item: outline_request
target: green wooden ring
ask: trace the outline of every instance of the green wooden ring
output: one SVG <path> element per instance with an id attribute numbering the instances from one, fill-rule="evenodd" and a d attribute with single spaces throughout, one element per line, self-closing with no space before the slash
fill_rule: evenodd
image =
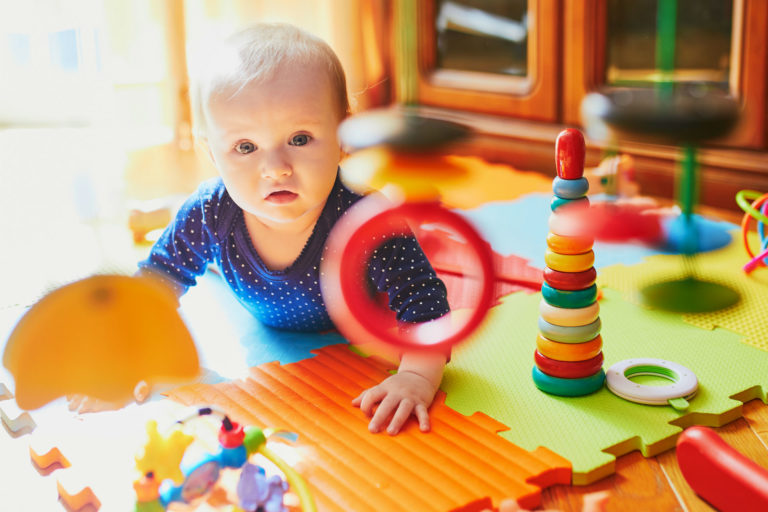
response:
<path id="1" fill-rule="evenodd" d="M 553 377 L 542 372 L 538 367 L 534 366 L 532 373 L 534 383 L 538 389 L 547 393 L 560 396 L 566 396 L 570 397 L 588 395 L 601 389 L 605 381 L 605 373 L 602 368 L 596 373 L 588 377 L 571 379 Z"/>
<path id="2" fill-rule="evenodd" d="M 572 290 L 574 291 L 556 289 L 544 282 L 541 289 L 542 296 L 546 302 L 554 306 L 573 309 L 586 307 L 596 301 L 597 297 L 597 286 L 594 284 L 587 288 L 580 290 Z"/>

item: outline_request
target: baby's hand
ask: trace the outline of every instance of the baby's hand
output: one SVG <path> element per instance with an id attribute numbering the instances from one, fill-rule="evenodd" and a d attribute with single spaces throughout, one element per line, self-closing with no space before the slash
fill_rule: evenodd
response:
<path id="1" fill-rule="evenodd" d="M 373 416 L 368 426 L 370 432 L 375 433 L 379 432 L 386 422 L 390 420 L 386 431 L 391 435 L 397 434 L 411 415 L 416 416 L 421 432 L 429 431 L 430 427 L 428 408 L 431 405 L 438 387 L 425 377 L 417 373 L 406 370 L 390 376 L 379 384 L 364 391 L 352 401 L 352 406 L 358 406 L 369 417 Z M 374 406 L 378 405 L 374 414 Z"/>

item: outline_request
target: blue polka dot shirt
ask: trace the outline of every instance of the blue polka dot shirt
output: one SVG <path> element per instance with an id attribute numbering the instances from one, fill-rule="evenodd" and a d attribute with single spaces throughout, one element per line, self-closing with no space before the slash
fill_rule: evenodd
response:
<path id="1" fill-rule="evenodd" d="M 196 283 L 196 278 L 204 273 L 210 264 L 217 265 L 227 283 L 242 304 L 260 321 L 272 327 L 300 331 L 320 331 L 334 328 L 323 301 L 319 284 L 321 260 L 326 240 L 332 227 L 345 211 L 361 197 L 346 189 L 338 177 L 309 239 L 298 258 L 285 270 L 270 270 L 265 266 L 251 242 L 242 211 L 233 201 L 219 177 L 206 181 L 185 202 L 174 219 L 154 245 L 148 258 L 139 263 L 139 274 L 150 272 L 168 278 L 180 295 Z M 369 265 L 371 288 L 387 294 L 389 306 L 401 322 L 422 322 L 437 318 L 449 312 L 445 286 L 435 273 L 414 237 L 397 237 L 390 239 L 374 252 Z"/>

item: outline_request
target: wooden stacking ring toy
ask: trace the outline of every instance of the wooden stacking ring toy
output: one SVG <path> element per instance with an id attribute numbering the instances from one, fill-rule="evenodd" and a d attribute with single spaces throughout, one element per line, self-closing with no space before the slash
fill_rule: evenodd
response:
<path id="1" fill-rule="evenodd" d="M 552 232 L 548 233 L 546 240 L 547 246 L 553 251 L 562 254 L 578 254 L 585 253 L 593 249 L 594 239 L 590 237 L 582 236 L 563 236 Z"/>
<path id="2" fill-rule="evenodd" d="M 587 288 L 595 283 L 597 275 L 595 268 L 593 267 L 581 272 L 563 272 L 554 270 L 546 266 L 543 272 L 543 280 L 554 288 L 562 290 L 578 290 Z"/>
<path id="3" fill-rule="evenodd" d="M 544 356 L 536 350 L 534 352 L 534 360 L 536 365 L 541 371 L 549 376 L 568 379 L 584 378 L 593 375 L 599 371 L 602 367 L 604 359 L 602 352 L 590 359 L 584 361 L 568 362 L 551 359 Z"/>
<path id="4" fill-rule="evenodd" d="M 492 256 L 488 245 L 463 217 L 443 207 L 437 202 L 404 202 L 397 204 L 376 195 L 370 195 L 354 204 L 334 227 L 328 239 L 321 268 L 321 287 L 323 298 L 333 322 L 348 340 L 358 343 L 375 342 L 411 349 L 418 348 L 445 351 L 471 334 L 485 317 L 494 299 L 495 276 Z M 445 226 L 465 242 L 477 262 L 471 266 L 480 289 L 467 317 L 459 322 L 450 313 L 438 319 L 420 324 L 396 323 L 394 312 L 377 304 L 368 291 L 368 262 L 370 255 L 388 239 L 398 236 L 413 236 L 408 223 L 419 225 L 427 223 Z"/>
<path id="5" fill-rule="evenodd" d="M 597 391 L 601 389 L 605 381 L 605 373 L 601 368 L 598 372 L 590 376 L 582 378 L 567 379 L 554 377 L 543 373 L 538 367 L 533 366 L 533 378 L 535 386 L 543 391 L 554 395 L 572 397 L 586 395 Z"/>
<path id="6" fill-rule="evenodd" d="M 561 326 L 548 322 L 541 317 L 538 318 L 538 327 L 542 336 L 550 340 L 562 343 L 583 343 L 594 339 L 600 332 L 602 327 L 600 318 L 589 324 L 581 326 Z"/>
<path id="7" fill-rule="evenodd" d="M 578 326 L 590 324 L 598 318 L 600 310 L 599 302 L 595 302 L 587 307 L 570 309 L 553 306 L 542 299 L 539 305 L 539 311 L 541 318 L 550 323 L 561 326 Z"/>
<path id="8" fill-rule="evenodd" d="M 689 401 L 697 392 L 698 382 L 696 375 L 689 369 L 677 363 L 659 359 L 645 358 L 622 360 L 611 366 L 607 372 L 607 384 L 610 391 L 627 400 L 638 403 L 653 405 L 671 405 L 677 409 L 686 409 Z M 629 376 L 650 375 L 661 377 L 671 381 L 672 385 L 662 386 L 645 385 L 630 381 Z"/>
<path id="9" fill-rule="evenodd" d="M 594 284 L 587 288 L 580 290 L 561 290 L 554 288 L 547 283 L 543 283 L 541 292 L 544 299 L 549 303 L 557 307 L 568 308 L 582 308 L 587 306 L 596 301 L 597 295 L 597 286 Z"/>
<path id="10" fill-rule="evenodd" d="M 561 343 L 550 340 L 539 334 L 537 337 L 537 348 L 540 353 L 548 358 L 563 361 L 583 361 L 594 357 L 602 350 L 602 337 L 599 335 L 592 340 L 582 343 Z"/>
<path id="11" fill-rule="evenodd" d="M 555 177 L 553 181 L 553 191 L 555 196 L 564 199 L 577 199 L 585 196 L 588 192 L 589 186 L 587 178 L 583 177 L 575 179 L 563 179 L 559 177 Z"/>
<path id="12" fill-rule="evenodd" d="M 585 253 L 577 254 L 560 254 L 555 252 L 550 249 L 547 249 L 544 257 L 546 266 L 554 270 L 562 272 L 582 272 L 587 270 L 594 265 L 595 257 L 594 252 L 591 250 Z"/>
<path id="13" fill-rule="evenodd" d="M 574 208 L 590 207 L 590 201 L 586 196 L 575 199 L 569 199 L 553 196 L 550 202 L 550 208 L 553 212 L 561 207 Z"/>

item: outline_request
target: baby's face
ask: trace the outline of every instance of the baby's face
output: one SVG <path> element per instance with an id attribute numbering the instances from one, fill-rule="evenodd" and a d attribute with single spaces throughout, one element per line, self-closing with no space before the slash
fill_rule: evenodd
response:
<path id="1" fill-rule="evenodd" d="M 226 187 L 235 202 L 245 211 L 271 227 L 283 228 L 317 219 L 333 186 L 341 156 L 337 133 L 340 117 L 328 74 L 317 67 L 282 66 L 274 76 L 263 82 L 248 85 L 234 97 L 228 92 L 212 96 L 206 108 L 209 148 Z"/>

